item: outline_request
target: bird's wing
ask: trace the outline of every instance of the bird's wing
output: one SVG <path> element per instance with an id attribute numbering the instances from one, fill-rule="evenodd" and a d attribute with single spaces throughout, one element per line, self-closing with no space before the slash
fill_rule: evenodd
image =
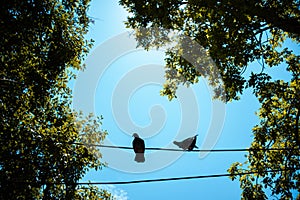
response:
<path id="1" fill-rule="evenodd" d="M 179 147 L 185 150 L 188 149 L 193 141 L 193 137 L 189 137 L 191 138 L 188 138 L 180 142 L 174 141 L 173 143 L 177 145 Z"/>
<path id="2" fill-rule="evenodd" d="M 145 149 L 145 144 L 143 139 L 139 138 L 136 138 L 134 139 L 132 145 L 133 143 L 133 148 L 135 153 L 144 153 Z"/>
<path id="3" fill-rule="evenodd" d="M 192 150 L 194 148 L 199 148 L 196 145 L 196 141 L 197 135 L 195 135 L 195 136 L 187 138 L 180 142 L 174 141 L 173 143 L 179 147 L 185 150 Z"/>

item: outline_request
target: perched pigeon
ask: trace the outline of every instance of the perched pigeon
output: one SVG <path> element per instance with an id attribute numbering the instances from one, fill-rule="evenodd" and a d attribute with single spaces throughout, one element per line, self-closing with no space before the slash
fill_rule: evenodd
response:
<path id="1" fill-rule="evenodd" d="M 141 139 L 137 133 L 134 133 L 133 135 L 134 139 L 132 143 L 135 154 L 136 152 L 135 161 L 138 162 L 145 162 L 144 151 L 145 153 L 145 144 L 143 139 Z"/>
<path id="2" fill-rule="evenodd" d="M 197 135 L 196 135 L 192 137 L 190 137 L 180 142 L 174 141 L 173 143 L 184 150 L 192 151 L 195 148 L 199 148 L 196 145 L 196 143 Z"/>

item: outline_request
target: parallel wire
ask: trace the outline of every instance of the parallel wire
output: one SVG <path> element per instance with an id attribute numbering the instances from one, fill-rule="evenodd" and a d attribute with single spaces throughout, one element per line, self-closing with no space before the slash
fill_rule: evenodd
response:
<path id="1" fill-rule="evenodd" d="M 198 176 L 176 177 L 171 178 L 149 179 L 142 180 L 126 181 L 121 181 L 99 182 L 81 182 L 75 183 L 78 185 L 106 185 L 110 184 L 110 185 L 133 184 L 140 183 L 161 182 L 183 180 L 197 179 L 210 178 L 226 177 L 233 176 L 238 176 L 254 174 L 270 173 L 274 172 L 287 171 L 292 171 L 300 170 L 299 168 L 286 168 L 288 169 L 269 170 L 261 172 L 247 172 L 232 174 L 226 173 L 228 174 L 222 174 L 202 175 Z M 285 151 L 300 150 L 300 149 L 288 148 L 261 148 L 259 149 L 255 148 L 251 148 L 229 149 L 203 149 L 193 150 L 189 151 L 181 149 L 159 148 L 153 147 L 144 148 L 147 150 L 172 151 L 196 152 L 244 152 L 249 151 L 247 152 L 256 151 Z M 99 144 L 93 144 L 74 142 L 70 143 L 66 142 L 68 144 L 99 147 L 107 148 L 126 149 L 133 149 L 132 147 L 120 146 L 105 145 Z"/>
<path id="2" fill-rule="evenodd" d="M 248 148 L 230 149 L 195 149 L 190 151 L 181 149 L 162 148 L 152 147 L 146 147 L 145 150 L 149 150 L 168 151 L 175 151 L 194 152 L 244 152 L 249 151 L 247 152 L 254 151 L 285 151 L 296 150 L 300 150 L 300 149 L 286 148 L 259 148 L 261 149 L 255 148 Z M 78 145 L 91 146 L 107 148 L 126 149 L 133 149 L 132 147 L 120 146 L 105 145 L 99 144 L 92 144 L 82 143 L 78 143 L 74 142 L 76 143 L 70 143 L 73 144 Z"/>
<path id="3" fill-rule="evenodd" d="M 177 149 L 168 148 L 150 147 L 146 147 L 145 150 L 164 151 L 169 151 L 188 152 L 245 152 L 264 151 L 299 151 L 300 149 L 298 148 L 243 148 L 219 149 L 195 149 L 191 150 Z M 91 147 L 100 147 L 104 148 L 123 149 L 133 149 L 133 147 L 123 146 L 115 146 L 111 145 L 95 144 L 88 143 L 72 142 L 57 142 L 57 144 L 66 144 L 73 145 L 71 144 L 84 146 Z M 5 140 L 0 139 L 0 141 L 4 141 Z"/>
<path id="4" fill-rule="evenodd" d="M 143 183 L 158 182 L 172 181 L 181 180 L 197 179 L 212 178 L 225 177 L 234 176 L 238 176 L 254 174 L 270 173 L 275 172 L 285 171 L 289 171 L 293 170 L 295 171 L 300 169 L 296 169 L 290 168 L 292 169 L 287 169 L 271 170 L 260 172 L 248 172 L 232 174 L 221 174 L 203 175 L 197 176 L 179 177 L 171 178 L 151 179 L 140 180 L 128 181 L 121 181 L 101 182 L 80 182 L 76 184 L 81 185 L 119 185 L 124 184 L 122 185 L 129 184 Z"/>
<path id="5" fill-rule="evenodd" d="M 181 180 L 197 179 L 210 178 L 226 177 L 233 176 L 239 176 L 253 174 L 259 174 L 276 172 L 285 171 L 295 171 L 300 170 L 300 168 L 285 168 L 287 169 L 270 170 L 259 172 L 258 171 L 254 172 L 253 171 L 233 174 L 222 174 L 202 175 L 198 176 L 176 177 L 171 178 L 149 179 L 142 180 L 124 181 L 120 181 L 98 182 L 81 182 L 75 183 L 78 185 L 107 185 L 109 184 L 114 185 L 144 183 L 157 182 L 161 182 Z M 212 150 L 205 149 L 188 151 L 186 150 L 180 149 L 158 148 L 150 147 L 144 149 L 149 150 L 172 151 L 196 152 L 242 152 L 249 151 L 247 152 L 254 151 L 285 151 L 298 150 L 300 149 L 286 148 L 265 148 L 255 149 L 251 148 L 231 149 L 210 149 Z M 80 145 L 87 146 L 91 146 L 107 148 L 128 149 L 133 149 L 132 147 L 120 146 L 105 145 L 99 144 L 95 144 L 81 143 L 75 142 L 69 143 L 65 142 L 68 144 Z M 59 184 L 65 184 L 63 183 L 56 183 Z M 28 183 L 30 182 L 26 182 L 24 183 Z M 20 183 L 22 182 L 17 182 Z"/>

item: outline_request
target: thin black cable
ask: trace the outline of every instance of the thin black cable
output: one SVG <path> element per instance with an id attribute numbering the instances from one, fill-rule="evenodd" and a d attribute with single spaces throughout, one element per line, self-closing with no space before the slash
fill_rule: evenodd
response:
<path id="1" fill-rule="evenodd" d="M 251 148 L 225 149 L 196 149 L 192 150 L 176 149 L 166 148 L 150 147 L 146 147 L 145 150 L 149 150 L 168 151 L 189 152 L 245 152 L 264 151 L 290 151 L 295 150 L 299 151 L 300 149 L 298 148 Z M 76 145 L 80 145 L 90 147 L 88 146 L 99 147 L 107 148 L 126 149 L 133 149 L 133 147 L 119 146 L 108 145 L 96 144 L 87 143 L 73 142 L 56 142 L 56 144 L 68 144 L 72 145 L 72 144 Z M 0 140 L 4 141 L 1 139 L 0 139 Z"/>
<path id="2" fill-rule="evenodd" d="M 151 150 L 170 151 L 175 151 L 194 152 L 233 152 L 258 151 L 285 151 L 294 150 L 298 150 L 300 149 L 286 148 L 263 148 L 259 149 L 249 148 L 231 149 L 210 149 L 212 150 L 206 149 L 196 149 L 189 151 L 181 149 L 160 148 L 153 147 L 144 148 L 147 150 Z M 74 142 L 76 143 L 70 143 L 73 144 L 78 145 L 91 146 L 107 148 L 128 149 L 133 149 L 132 147 L 118 146 L 106 145 L 96 144 L 78 143 Z"/>
<path id="3" fill-rule="evenodd" d="M 287 171 L 294 170 L 298 170 L 300 169 L 296 169 L 290 168 L 292 169 L 287 169 L 271 170 L 260 172 L 248 172 L 232 174 L 226 173 L 228 174 L 220 174 L 206 175 L 196 176 L 180 177 L 170 178 L 152 179 L 139 180 L 129 181 L 120 181 L 102 182 L 80 182 L 76 184 L 78 185 L 105 185 L 110 184 L 112 185 L 129 184 L 141 183 L 158 182 L 172 181 L 181 180 L 197 179 L 210 178 L 225 177 L 234 176 L 239 176 L 253 174 L 269 173 L 274 172 Z"/>
<path id="4" fill-rule="evenodd" d="M 78 182 L 74 184 L 81 185 L 120 185 L 141 183 L 160 182 L 172 181 L 183 180 L 199 179 L 210 178 L 226 177 L 233 176 L 238 176 L 254 174 L 259 174 L 276 172 L 291 171 L 295 171 L 300 170 L 300 168 L 287 168 L 285 169 L 270 170 L 259 172 L 258 171 L 252 172 L 254 171 L 240 173 L 232 174 L 229 173 L 225 174 L 220 174 L 204 175 L 196 176 L 178 177 L 170 178 L 150 179 L 139 180 L 129 181 L 119 181 L 99 182 Z M 18 181 L 12 181 L 12 183 L 32 184 L 34 182 L 30 182 L 26 181 L 24 182 Z M 66 184 L 63 182 L 53 182 L 53 184 Z"/>

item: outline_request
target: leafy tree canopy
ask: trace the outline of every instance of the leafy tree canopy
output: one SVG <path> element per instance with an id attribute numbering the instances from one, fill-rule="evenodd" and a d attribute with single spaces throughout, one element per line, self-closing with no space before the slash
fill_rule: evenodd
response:
<path id="1" fill-rule="evenodd" d="M 74 77 L 70 70 L 82 69 L 82 61 L 91 46 L 91 41 L 87 41 L 84 37 L 88 29 L 89 19 L 86 14 L 90 0 L 3 0 L 0 4 L 0 102 L 0 199 L 110 199 L 110 195 L 105 191 L 92 187 L 80 187 L 76 184 L 90 168 L 99 169 L 105 165 L 100 162 L 101 155 L 98 150 L 88 146 L 73 144 L 77 143 L 100 143 L 107 133 L 101 130 L 101 118 L 90 115 L 86 117 L 79 113 L 75 113 L 71 108 L 71 92 L 67 85 L 69 79 Z"/>
<path id="2" fill-rule="evenodd" d="M 149 48 L 149 46 L 158 46 L 164 42 L 162 36 L 167 34 L 166 32 L 170 30 L 175 30 L 193 39 L 203 47 L 208 50 L 210 56 L 217 66 L 220 72 L 226 88 L 226 96 L 227 100 L 238 99 L 238 95 L 247 87 L 259 88 L 259 82 L 268 81 L 270 77 L 262 71 L 251 75 L 247 81 L 242 75 L 248 65 L 252 62 L 258 59 L 263 59 L 265 64 L 262 68 L 268 66 L 273 67 L 278 65 L 283 62 L 288 62 L 288 69 L 295 77 L 299 76 L 299 69 L 295 64 L 298 58 L 292 51 L 285 48 L 278 49 L 277 47 L 281 47 L 286 38 L 290 38 L 297 43 L 299 42 L 300 26 L 299 21 L 299 1 L 253 1 L 249 0 L 237 1 L 233 0 L 221 1 L 209 1 L 193 0 L 189 1 L 175 0 L 168 1 L 162 0 L 158 1 L 142 0 L 144 1 L 126 0 L 121 0 L 120 3 L 129 11 L 130 15 L 126 23 L 128 27 L 136 29 L 142 27 L 151 30 L 155 29 L 161 31 L 159 34 L 156 32 L 149 32 L 141 34 L 138 29 L 136 35 L 140 45 Z M 173 72 L 175 71 L 178 76 L 184 76 L 185 72 L 191 76 L 184 79 L 178 79 L 177 85 L 187 82 L 193 84 L 201 74 L 190 71 L 195 66 L 191 66 L 175 54 L 167 52 L 166 61 L 166 71 Z M 166 93 L 166 87 L 164 93 L 174 98 L 176 90 L 171 90 L 173 93 Z M 267 36 L 263 36 L 266 32 Z M 175 77 L 166 75 L 167 77 Z"/>
<path id="3" fill-rule="evenodd" d="M 272 151 L 251 151 L 245 164 L 236 163 L 228 170 L 233 174 L 237 172 L 258 171 L 256 175 L 246 175 L 239 177 L 241 185 L 243 199 L 267 199 L 266 190 L 282 199 L 292 199 L 293 190 L 299 192 L 300 178 L 300 153 L 299 125 L 300 89 L 299 85 L 300 63 L 300 56 L 286 44 L 290 43 L 299 44 L 300 26 L 300 3 L 296 0 L 285 1 L 281 0 L 227 0 L 223 1 L 215 0 L 208 1 L 196 0 L 160 0 L 156 1 L 150 0 L 120 0 L 120 4 L 124 6 L 130 14 L 126 23 L 128 27 L 135 29 L 135 35 L 139 45 L 146 49 L 163 46 L 171 42 L 168 34 L 172 31 L 189 38 L 199 44 L 212 59 L 222 79 L 225 89 L 225 97 L 221 94 L 219 88 L 215 87 L 215 96 L 226 101 L 237 100 L 246 88 L 252 88 L 261 105 L 258 115 L 261 120 L 260 124 L 253 128 L 254 139 L 249 149 L 288 148 L 292 150 Z M 161 93 L 171 99 L 176 97 L 176 90 L 179 84 L 187 85 L 197 83 L 199 77 L 207 77 L 211 85 L 216 86 L 216 76 L 212 76 L 213 67 L 205 61 L 193 62 L 184 58 L 185 44 L 181 44 L 166 51 L 166 83 Z M 274 68 L 278 68 L 289 73 L 289 79 L 279 80 L 268 73 Z M 200 53 L 187 52 L 196 60 Z M 273 170 L 273 173 L 264 173 L 269 170 Z M 185 45 L 190 47 L 191 43 Z M 256 67 L 252 65 L 256 62 Z M 237 177 L 233 175 L 233 179 Z"/>

